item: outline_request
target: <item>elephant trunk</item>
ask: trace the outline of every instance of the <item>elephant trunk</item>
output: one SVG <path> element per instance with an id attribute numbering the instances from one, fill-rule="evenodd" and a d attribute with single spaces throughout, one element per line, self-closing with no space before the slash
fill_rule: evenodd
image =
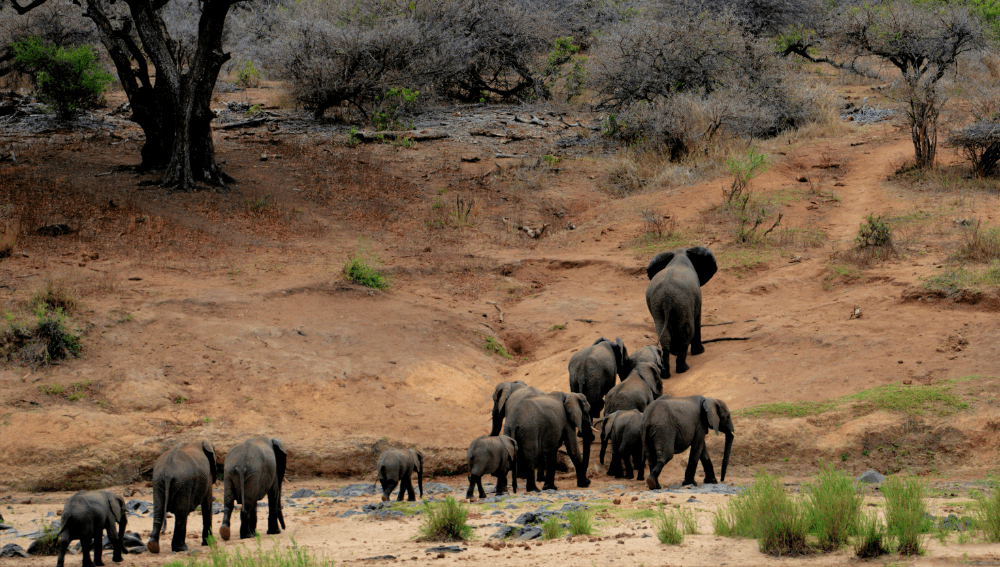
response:
<path id="1" fill-rule="evenodd" d="M 492 428 L 490 436 L 499 436 L 501 432 L 503 419 L 504 419 L 504 412 L 500 411 L 495 405 L 492 412 Z"/>
<path id="2" fill-rule="evenodd" d="M 418 468 L 417 477 L 418 475 L 418 483 L 419 493 L 422 500 L 423 498 L 423 490 L 422 486 L 423 476 L 423 465 L 420 461 Z M 400 490 L 402 493 L 402 486 Z M 412 484 L 411 489 L 412 491 Z"/>
<path id="3" fill-rule="evenodd" d="M 734 437 L 734 433 L 730 431 L 725 433 L 726 438 L 725 440 L 724 455 L 721 467 L 721 473 L 720 482 L 724 482 L 729 461 L 733 441 Z"/>

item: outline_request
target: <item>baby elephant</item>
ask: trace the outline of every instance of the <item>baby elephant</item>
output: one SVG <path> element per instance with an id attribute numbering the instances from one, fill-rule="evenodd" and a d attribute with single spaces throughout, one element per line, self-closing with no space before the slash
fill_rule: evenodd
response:
<path id="1" fill-rule="evenodd" d="M 611 444 L 611 463 L 607 471 L 608 475 L 617 478 L 633 479 L 633 465 L 638 474 L 637 480 L 644 480 L 643 444 L 641 425 L 643 414 L 634 409 L 625 411 L 616 411 L 598 421 L 603 421 L 601 437 L 600 463 L 604 465 L 607 446 Z"/>
<path id="2" fill-rule="evenodd" d="M 498 436 L 482 436 L 473 441 L 468 448 L 467 457 L 469 469 L 469 486 L 466 497 L 472 499 L 474 488 L 478 487 L 479 498 L 485 498 L 486 494 L 482 485 L 482 476 L 490 474 L 496 477 L 496 495 L 499 496 L 506 492 L 507 476 L 508 469 L 512 474 L 513 493 L 517 493 L 517 472 L 516 465 L 517 445 L 513 438 L 503 435 Z"/>
<path id="3" fill-rule="evenodd" d="M 124 499 L 107 491 L 80 491 L 69 498 L 64 507 L 61 517 L 61 527 L 59 535 L 59 548 L 57 562 L 57 567 L 63 567 L 65 554 L 71 541 L 79 539 L 81 543 L 83 558 L 82 567 L 102 566 L 103 532 L 106 530 L 113 547 L 113 562 L 122 562 L 124 551 L 123 540 L 127 522 Z M 89 555 L 93 548 L 93 562 Z M 117 522 L 119 531 L 114 531 Z"/>
<path id="4" fill-rule="evenodd" d="M 397 500 L 403 501 L 404 492 L 408 492 L 408 501 L 415 501 L 415 496 L 411 478 L 413 472 L 417 473 L 420 497 L 423 498 L 422 486 L 423 470 L 423 454 L 417 449 L 388 449 L 380 455 L 377 466 L 377 479 L 383 489 L 382 502 L 389 501 L 392 492 L 399 483 L 400 488 Z"/>

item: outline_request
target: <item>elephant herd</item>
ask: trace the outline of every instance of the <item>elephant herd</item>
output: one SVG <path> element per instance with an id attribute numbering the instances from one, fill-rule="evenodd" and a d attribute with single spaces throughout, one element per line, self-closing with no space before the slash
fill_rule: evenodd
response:
<path id="1" fill-rule="evenodd" d="M 590 486 L 587 472 L 596 426 L 600 425 L 600 462 L 604 465 L 607 446 L 611 444 L 611 461 L 607 473 L 618 478 L 643 480 L 646 464 L 650 468 L 645 480 L 650 490 L 659 488 L 658 475 L 673 456 L 691 448 L 683 484 L 693 484 L 698 461 L 702 462 L 706 483 L 717 482 L 704 439 L 711 429 L 726 436 L 720 479 L 724 481 L 735 431 L 725 402 L 700 396 L 675 398 L 663 393 L 663 380 L 670 377 L 669 356 L 674 355 L 676 373 L 686 372 L 688 347 L 693 356 L 704 352 L 701 333 L 701 288 L 718 271 L 714 257 L 709 249 L 698 246 L 660 253 L 648 263 L 646 301 L 655 324 L 658 344 L 643 346 L 630 355 L 620 337 L 613 342 L 603 338 L 573 354 L 568 364 L 570 392 L 544 392 L 520 381 L 499 383 L 493 393 L 492 432 L 472 441 L 466 454 L 469 469 L 467 497 L 486 497 L 481 478 L 488 474 L 497 477 L 496 494 L 506 493 L 508 471 L 515 494 L 518 478 L 524 478 L 526 491 L 553 490 L 558 450 L 563 446 L 575 468 L 578 488 Z M 153 469 L 154 523 L 147 546 L 151 553 L 159 553 L 159 538 L 167 512 L 176 516 L 171 549 L 184 552 L 187 516 L 200 508 L 202 516 L 202 546 L 212 534 L 212 487 L 218 476 L 215 449 L 208 440 L 180 444 L 158 457 Z M 280 499 L 287 454 L 280 440 L 257 436 L 229 449 L 223 464 L 224 506 L 220 535 L 228 541 L 234 502 L 240 502 L 240 538 L 252 537 L 256 530 L 258 502 L 268 496 L 268 534 L 279 534 L 285 526 Z M 124 499 L 105 491 L 80 491 L 68 500 L 62 513 L 57 567 L 62 567 L 70 540 L 81 540 L 84 567 L 101 566 L 102 532 L 107 530 L 116 563 L 122 559 L 126 519 Z M 376 472 L 385 502 L 399 484 L 398 500 L 416 500 L 411 476 L 416 473 L 422 498 L 424 455 L 417 449 L 390 449 L 380 454 Z"/>
<path id="2" fill-rule="evenodd" d="M 218 476 L 215 450 L 211 442 L 203 440 L 179 444 L 159 457 L 153 466 L 153 526 L 147 546 L 151 553 L 160 553 L 159 538 L 167 513 L 174 513 L 175 521 L 171 549 L 175 552 L 186 551 L 185 536 L 188 515 L 200 509 L 203 522 L 201 543 L 206 546 L 212 533 L 212 487 Z M 230 521 L 235 502 L 241 503 L 240 518 L 240 538 L 250 538 L 256 533 L 257 515 L 257 502 L 268 496 L 268 534 L 277 534 L 285 527 L 281 507 L 281 490 L 286 468 L 286 451 L 278 439 L 255 437 L 235 446 L 226 454 L 222 477 L 224 489 L 224 507 L 220 535 L 227 541 L 230 536 Z M 84 567 L 101 566 L 103 533 L 106 529 L 113 550 L 112 561 L 122 562 L 123 542 L 127 521 L 124 499 L 107 491 L 79 491 L 65 503 L 61 518 L 57 567 L 63 567 L 65 554 L 71 541 L 81 540 Z M 93 549 L 93 562 L 89 557 Z"/>

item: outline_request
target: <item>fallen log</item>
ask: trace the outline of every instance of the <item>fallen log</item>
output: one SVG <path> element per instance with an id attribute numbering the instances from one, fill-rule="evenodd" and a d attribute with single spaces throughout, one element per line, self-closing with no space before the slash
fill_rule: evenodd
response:
<path id="1" fill-rule="evenodd" d="M 395 130 L 381 131 L 359 131 L 354 135 L 363 142 L 374 142 L 386 140 L 409 139 L 413 141 L 427 141 L 447 138 L 451 136 L 445 132 L 423 129 L 425 130 L 411 130 L 399 131 Z"/>

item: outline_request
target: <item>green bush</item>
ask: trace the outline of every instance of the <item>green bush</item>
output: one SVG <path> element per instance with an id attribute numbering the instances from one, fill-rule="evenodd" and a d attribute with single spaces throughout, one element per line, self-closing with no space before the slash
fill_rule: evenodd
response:
<path id="1" fill-rule="evenodd" d="M 557 517 L 554 516 L 547 519 L 541 526 L 543 539 L 550 540 L 559 538 L 563 535 L 564 529 L 561 520 Z"/>
<path id="2" fill-rule="evenodd" d="M 13 48 L 17 66 L 23 71 L 30 74 L 37 87 L 40 100 L 52 106 L 61 118 L 69 118 L 79 111 L 97 106 L 100 102 L 102 93 L 113 81 L 113 77 L 98 66 L 95 55 L 90 46 L 85 45 L 74 48 L 67 48 L 47 44 L 37 37 L 29 37 L 13 44 Z"/>
<path id="3" fill-rule="evenodd" d="M 923 535 L 931 530 L 933 523 L 928 514 L 923 494 L 923 486 L 919 480 L 912 478 L 904 480 L 894 477 L 885 480 L 881 488 L 886 501 L 886 533 L 895 545 L 897 552 L 903 555 L 919 555 L 923 553 L 922 543 Z"/>
<path id="4" fill-rule="evenodd" d="M 375 289 L 387 289 L 389 285 L 388 278 L 375 267 L 380 263 L 378 256 L 369 250 L 368 246 L 359 241 L 359 245 L 349 257 L 344 267 L 344 275 L 349 280 L 367 287 Z"/>
<path id="5" fill-rule="evenodd" d="M 842 471 L 838 471 L 832 465 L 824 465 L 814 481 L 808 486 L 809 490 L 807 501 L 807 506 L 810 529 L 818 538 L 819 548 L 828 551 L 836 550 L 846 544 L 849 536 L 856 533 L 864 499 L 853 480 Z"/>
<path id="6" fill-rule="evenodd" d="M 866 559 L 880 556 L 889 552 L 885 543 L 885 528 L 883 523 L 879 517 L 877 511 L 870 514 L 863 514 L 859 520 L 857 534 L 854 541 L 854 550 L 858 558 Z"/>
<path id="7" fill-rule="evenodd" d="M 500 355 L 501 357 L 510 359 L 512 356 L 507 350 L 502 343 L 493 337 L 486 337 L 484 343 L 485 350 L 491 355 L 495 353 Z"/>
<path id="8" fill-rule="evenodd" d="M 975 515 L 977 526 L 983 532 L 983 536 L 986 541 L 993 542 L 1000 542 L 1000 488 L 997 487 L 997 479 L 993 479 L 994 488 L 993 492 L 990 496 L 980 493 L 975 495 L 976 500 Z"/>
<path id="9" fill-rule="evenodd" d="M 246 88 L 251 88 L 259 86 L 260 82 L 260 73 L 253 62 L 248 60 L 237 70 L 236 82 L 237 84 Z"/>
<path id="10" fill-rule="evenodd" d="M 35 540 L 36 547 L 32 554 L 39 556 L 54 556 L 58 554 L 59 546 L 59 528 L 51 524 L 42 523 L 42 535 Z"/>
<path id="11" fill-rule="evenodd" d="M 892 227 L 888 220 L 879 215 L 875 215 L 869 214 L 864 222 L 860 225 L 858 236 L 856 238 L 856 244 L 859 249 L 884 247 L 888 247 L 892 246 Z"/>
<path id="12" fill-rule="evenodd" d="M 304 547 L 299 547 L 292 538 L 292 547 L 281 549 L 276 541 L 271 550 L 264 550 L 262 546 L 262 538 L 258 535 L 256 539 L 256 548 L 238 546 L 229 551 L 219 547 L 210 535 L 209 540 L 210 549 L 206 556 L 192 556 L 186 559 L 177 559 L 167 563 L 164 567 L 334 567 L 334 562 L 326 558 L 317 556 Z"/>
<path id="13" fill-rule="evenodd" d="M 449 496 L 442 502 L 424 504 L 424 524 L 420 529 L 422 539 L 436 541 L 464 541 L 472 538 L 472 529 L 467 523 L 468 509 Z"/>
<path id="14" fill-rule="evenodd" d="M 36 306 L 34 319 L 26 323 L 10 318 L 0 326 L 0 355 L 9 362 L 21 363 L 36 366 L 43 365 L 72 356 L 77 356 L 82 349 L 79 333 L 74 330 L 70 321 L 59 308 L 49 311 L 40 306 Z"/>
<path id="15" fill-rule="evenodd" d="M 684 536 L 686 530 L 679 520 L 678 514 L 673 510 L 668 514 L 661 505 L 653 520 L 654 525 L 657 537 L 662 544 L 673 545 L 677 545 L 683 542 Z"/>
<path id="16" fill-rule="evenodd" d="M 809 523 L 802 505 L 789 497 L 782 487 L 779 478 L 771 475 L 762 470 L 756 474 L 754 484 L 730 500 L 726 506 L 718 510 L 714 519 L 716 535 L 752 538 L 757 539 L 761 551 L 776 556 L 806 553 L 806 537 L 808 533 Z"/>
<path id="17" fill-rule="evenodd" d="M 584 509 L 570 510 L 566 513 L 566 517 L 570 526 L 570 531 L 571 535 L 591 535 L 593 530 L 592 525 L 592 513 L 588 510 Z"/>

